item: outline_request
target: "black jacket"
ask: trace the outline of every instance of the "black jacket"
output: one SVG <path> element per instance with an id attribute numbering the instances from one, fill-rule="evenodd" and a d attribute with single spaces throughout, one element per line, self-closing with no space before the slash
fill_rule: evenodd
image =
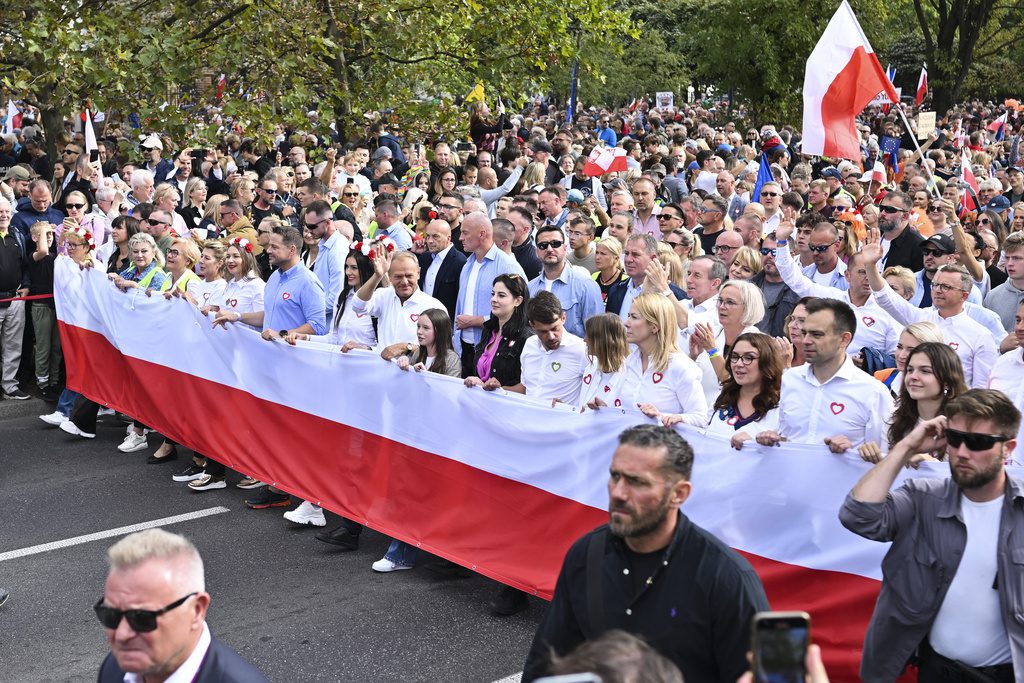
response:
<path id="1" fill-rule="evenodd" d="M 736 680 L 747 668 L 746 654 L 750 645 L 750 624 L 754 613 L 770 609 L 761 581 L 749 563 L 725 544 L 680 513 L 673 539 L 664 551 L 641 557 L 603 526 L 577 540 L 568 551 L 556 584 L 555 593 L 535 636 L 521 679 L 526 683 L 546 674 L 549 647 L 562 657 L 583 641 L 595 639 L 606 630 L 621 629 L 639 636 L 680 668 L 687 683 L 713 683 Z M 590 613 L 587 583 L 587 556 L 590 543 L 605 540 L 600 568 L 602 613 L 595 620 Z"/>
<path id="2" fill-rule="evenodd" d="M 526 340 L 534 333 L 527 327 L 509 334 L 508 325 L 506 325 L 506 332 L 509 336 L 502 335 L 496 352 L 491 365 L 491 377 L 498 379 L 502 386 L 513 386 L 521 382 L 521 364 L 520 359 Z M 475 348 L 475 352 L 472 376 L 479 376 L 477 372 L 477 365 L 497 324 L 495 318 L 491 318 L 484 323 L 480 341 Z"/>
<path id="3" fill-rule="evenodd" d="M 467 260 L 466 256 L 453 247 L 441 263 L 435 281 L 432 296 L 442 302 L 447 310 L 451 320 L 455 320 L 455 311 L 459 290 L 459 281 L 462 268 Z M 419 288 L 425 291 L 425 287 L 427 271 L 432 262 L 432 253 L 417 254 L 420 266 Z"/>
<path id="4" fill-rule="evenodd" d="M 771 306 L 766 305 L 765 315 L 756 326 L 760 331 L 771 336 L 779 337 L 785 336 L 786 320 L 801 297 L 786 284 L 782 283 L 782 293 Z M 762 271 L 751 278 L 750 282 L 759 288 L 763 289 L 766 274 Z"/>
<path id="5" fill-rule="evenodd" d="M 609 290 L 606 300 L 606 312 L 621 315 L 620 310 L 625 299 L 626 293 L 632 281 L 628 277 L 613 284 Z M 669 282 L 669 287 L 676 299 L 680 300 L 684 300 L 689 298 L 684 290 Z"/>
<path id="6" fill-rule="evenodd" d="M 925 239 L 914 229 L 908 226 L 896 239 L 892 241 L 884 263 L 885 267 L 902 266 L 906 267 L 915 273 L 923 269 L 923 255 L 920 248 Z"/>
<path id="7" fill-rule="evenodd" d="M 268 683 L 268 679 L 257 669 L 246 661 L 231 648 L 214 637 L 196 675 L 192 683 Z M 125 672 L 120 669 L 112 653 L 107 655 L 102 665 L 97 679 L 98 683 L 123 683 Z"/>

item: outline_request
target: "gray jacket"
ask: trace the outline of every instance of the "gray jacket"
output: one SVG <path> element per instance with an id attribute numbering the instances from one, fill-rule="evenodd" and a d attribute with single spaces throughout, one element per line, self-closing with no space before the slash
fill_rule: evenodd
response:
<path id="1" fill-rule="evenodd" d="M 839 514 L 840 521 L 848 529 L 867 539 L 893 542 L 882 563 L 883 584 L 865 639 L 860 675 L 867 683 L 890 682 L 896 679 L 920 644 L 927 636 L 957 569 L 966 545 L 967 535 L 960 509 L 960 488 L 950 479 L 912 479 L 892 491 L 883 503 L 861 503 L 848 494 Z M 1024 672 L 1024 480 L 1009 476 L 999 530 L 998 583 L 1004 623 L 1008 634 L 1015 672 Z"/>
<path id="2" fill-rule="evenodd" d="M 1024 291 L 1018 289 L 1008 280 L 1002 284 L 988 292 L 984 299 L 984 306 L 998 314 L 1003 326 L 1008 333 L 1013 331 L 1017 309 L 1024 300 Z"/>

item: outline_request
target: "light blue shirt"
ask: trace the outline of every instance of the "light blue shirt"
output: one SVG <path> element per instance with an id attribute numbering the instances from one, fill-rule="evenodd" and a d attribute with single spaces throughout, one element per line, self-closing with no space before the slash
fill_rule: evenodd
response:
<path id="1" fill-rule="evenodd" d="M 300 262 L 286 271 L 278 269 L 270 277 L 264 289 L 264 330 L 291 330 L 308 323 L 312 326 L 315 334 L 323 336 L 327 332 L 324 289 L 319 279 L 304 264 Z"/>
<path id="2" fill-rule="evenodd" d="M 830 280 L 826 286 L 843 291 L 847 291 L 849 287 L 849 283 L 845 276 L 845 267 L 841 268 L 840 265 L 843 262 L 839 261 L 832 272 Z M 815 277 L 817 273 L 817 265 L 813 263 L 802 270 L 804 276 L 816 282 Z"/>
<path id="3" fill-rule="evenodd" d="M 386 235 L 395 242 L 398 250 L 411 250 L 413 245 L 411 236 L 409 231 L 403 223 L 398 222 L 386 229 Z"/>
<path id="4" fill-rule="evenodd" d="M 313 272 L 319 280 L 325 292 L 326 319 L 332 322 L 334 309 L 345 282 L 344 264 L 347 255 L 344 250 L 346 239 L 336 230 L 329 238 L 320 240 L 318 254 L 313 266 Z"/>
<path id="5" fill-rule="evenodd" d="M 555 280 L 550 282 L 550 291 L 557 296 L 566 315 L 564 326 L 569 333 L 581 338 L 585 337 L 584 323 L 589 317 L 603 313 L 603 305 L 600 287 L 591 277 L 585 277 L 575 268 L 567 262 L 563 261 L 563 268 L 561 273 Z M 528 286 L 531 298 L 547 288 L 543 271 L 538 277 L 530 281 Z"/>
<path id="6" fill-rule="evenodd" d="M 524 271 L 514 257 L 505 253 L 493 244 L 479 267 L 474 289 L 472 310 L 466 310 L 466 295 L 471 271 L 478 258 L 471 253 L 461 272 L 459 292 L 455 311 L 456 315 L 471 315 L 489 318 L 491 309 L 490 301 L 493 282 L 498 275 L 513 273 L 526 280 Z M 455 349 L 461 351 L 460 334 L 462 342 L 475 345 L 479 342 L 482 328 L 474 327 L 455 331 Z"/>
<path id="7" fill-rule="evenodd" d="M 642 285 L 634 285 L 632 278 L 627 279 L 627 287 L 619 314 L 620 318 L 624 321 L 627 319 L 630 311 L 632 302 L 635 298 L 639 297 L 642 292 Z"/>

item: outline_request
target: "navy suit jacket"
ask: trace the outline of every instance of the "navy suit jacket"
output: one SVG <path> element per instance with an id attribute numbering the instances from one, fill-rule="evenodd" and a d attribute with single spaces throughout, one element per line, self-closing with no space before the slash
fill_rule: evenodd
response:
<path id="1" fill-rule="evenodd" d="M 453 246 L 440 265 L 435 282 L 432 296 L 443 303 L 454 326 L 455 311 L 458 297 L 460 276 L 463 266 L 467 260 L 467 256 Z M 417 255 L 420 265 L 421 272 L 419 282 L 420 289 L 424 291 L 427 271 L 432 262 L 432 254 L 428 253 Z"/>
<path id="2" fill-rule="evenodd" d="M 620 310 L 624 301 L 626 292 L 630 283 L 630 279 L 626 278 L 614 284 L 608 292 L 606 303 L 606 312 L 621 315 Z M 669 287 L 676 299 L 681 300 L 689 298 L 685 291 L 670 282 Z"/>
<path id="3" fill-rule="evenodd" d="M 257 669 L 246 661 L 231 648 L 214 637 L 196 675 L 192 683 L 269 683 L 268 679 Z M 98 677 L 98 683 L 123 683 L 125 672 L 120 669 L 114 656 L 111 652 L 103 662 Z"/>

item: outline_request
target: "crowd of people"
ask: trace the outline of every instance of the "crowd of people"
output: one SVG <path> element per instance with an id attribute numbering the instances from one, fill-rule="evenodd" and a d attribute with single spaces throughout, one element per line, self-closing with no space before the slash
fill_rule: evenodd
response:
<path id="1" fill-rule="evenodd" d="M 186 299 L 217 325 L 249 327 L 269 341 L 320 341 L 373 352 L 404 370 L 459 376 L 469 391 L 506 391 L 590 411 L 621 408 L 669 427 L 682 423 L 720 436 L 734 449 L 790 443 L 814 444 L 879 463 L 921 424 L 945 419 L 949 406 L 975 390 L 996 389 L 1017 409 L 1024 407 L 1024 190 L 1017 110 L 974 102 L 946 115 L 920 151 L 892 114 L 871 108 L 861 119 L 862 159 L 834 160 L 801 155 L 798 132 L 787 126 L 746 126 L 696 105 L 678 110 L 581 108 L 572 121 L 546 101 L 516 114 L 474 103 L 467 140 L 410 140 L 390 131 L 387 115 L 374 116 L 359 141 L 279 128 L 271 145 L 226 130 L 219 145 L 202 150 L 154 133 L 138 137 L 113 125 L 91 161 L 82 134 L 70 129 L 58 142 L 61 161 L 52 163 L 31 120 L 0 149 L 0 334 L 5 398 L 28 398 L 16 377 L 26 337 L 37 389 L 55 408 L 40 419 L 78 437 L 94 438 L 101 406 L 63 386 L 61 346 L 52 299 L 54 261 L 63 256 L 106 273 L 117 290 Z M 240 472 L 252 510 L 283 508 L 290 523 L 326 527 L 323 510 Z M 195 493 L 226 488 L 229 474 L 215 453 L 195 454 L 172 477 Z M 150 464 L 176 463 L 178 446 L 130 416 L 120 452 L 147 452 Z M 623 147 L 628 170 L 594 175 L 587 157 L 600 146 Z M 396 540 L 372 569 L 381 573 L 411 569 L 417 550 Z M 346 519 L 339 528 L 318 532 L 318 541 L 356 550 L 361 526 Z M 497 614 L 514 614 L 527 606 L 526 594 L 504 588 L 491 606 Z M 947 458 L 944 448 L 922 448 L 905 457 L 906 465 Z M 1006 111 L 1010 132 L 998 140 L 986 125 Z M 881 137 L 903 139 L 902 149 L 883 155 Z"/>

